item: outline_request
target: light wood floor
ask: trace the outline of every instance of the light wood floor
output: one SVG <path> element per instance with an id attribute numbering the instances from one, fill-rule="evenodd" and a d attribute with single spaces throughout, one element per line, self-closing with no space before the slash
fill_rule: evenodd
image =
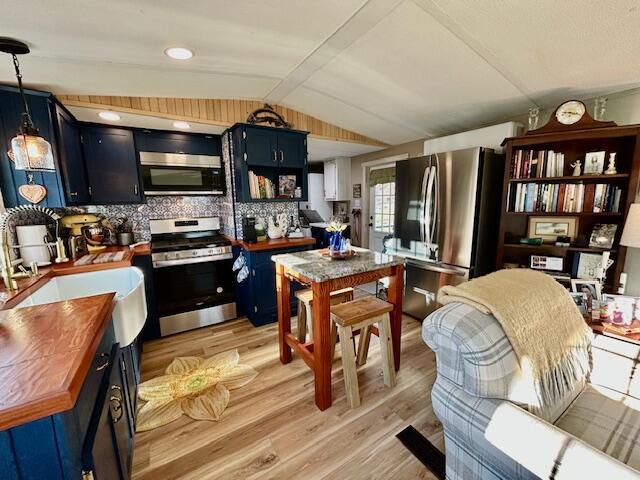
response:
<path id="1" fill-rule="evenodd" d="M 313 375 L 300 358 L 285 366 L 279 363 L 276 324 L 255 328 L 245 318 L 161 339 L 145 345 L 142 364 L 142 381 L 159 375 L 175 356 L 200 355 L 208 356 L 234 348 L 238 348 L 242 363 L 250 364 L 260 372 L 257 378 L 247 386 L 232 391 L 229 405 L 219 422 L 194 421 L 184 416 L 169 425 L 136 435 L 133 475 L 135 480 L 182 479 L 406 479 L 435 478 L 394 436 L 410 423 L 442 450 L 443 444 L 442 428 L 431 408 L 430 391 L 435 378 L 435 357 L 420 338 L 420 322 L 405 316 L 403 321 L 402 362 L 395 388 L 389 389 L 383 385 L 377 337 L 372 338 L 368 363 L 358 371 L 362 404 L 358 409 L 349 409 L 346 400 L 338 347 L 333 372 L 333 406 L 322 413 L 314 406 Z"/>

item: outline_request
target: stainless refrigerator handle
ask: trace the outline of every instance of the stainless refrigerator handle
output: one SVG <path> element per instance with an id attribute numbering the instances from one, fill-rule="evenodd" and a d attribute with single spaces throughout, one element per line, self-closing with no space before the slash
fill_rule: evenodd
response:
<path id="1" fill-rule="evenodd" d="M 440 232 L 440 224 L 441 216 L 439 215 L 440 211 L 440 196 L 441 192 L 440 183 L 440 164 L 438 154 L 435 154 L 436 159 L 435 176 L 434 180 L 435 184 L 435 202 L 434 215 L 435 219 L 434 226 L 434 230 L 431 241 L 439 244 Z"/>
<path id="2" fill-rule="evenodd" d="M 427 166 L 424 171 L 422 183 L 421 198 L 421 204 L 420 202 L 421 211 L 419 212 L 420 232 L 420 239 L 422 243 L 426 243 L 425 226 L 426 202 L 426 194 L 428 178 L 431 169 L 430 166 Z"/>
<path id="3" fill-rule="evenodd" d="M 433 228 L 432 224 L 433 220 L 433 208 L 434 186 L 436 171 L 436 167 L 432 165 L 429 170 L 429 177 L 426 196 L 425 216 L 427 220 L 425 223 L 428 230 L 428 238 L 427 236 L 427 232 L 425 231 L 426 242 L 430 245 L 433 243 Z"/>

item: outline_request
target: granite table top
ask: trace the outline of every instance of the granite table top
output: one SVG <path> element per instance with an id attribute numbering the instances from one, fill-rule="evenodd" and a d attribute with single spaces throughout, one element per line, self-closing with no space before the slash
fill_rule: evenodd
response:
<path id="1" fill-rule="evenodd" d="M 294 272 L 301 275 L 314 282 L 321 282 L 389 267 L 404 264 L 404 258 L 372 251 L 360 248 L 354 248 L 356 256 L 342 260 L 333 260 L 321 254 L 327 250 L 311 250 L 274 255 L 271 257 L 274 262 L 282 265 Z"/>

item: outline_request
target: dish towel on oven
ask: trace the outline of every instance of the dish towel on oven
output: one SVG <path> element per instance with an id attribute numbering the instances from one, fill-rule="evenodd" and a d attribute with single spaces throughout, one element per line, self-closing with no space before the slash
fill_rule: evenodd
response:
<path id="1" fill-rule="evenodd" d="M 558 401 L 580 381 L 589 370 L 589 352 L 591 341 L 590 331 L 577 307 L 564 287 L 546 274 L 527 269 L 504 269 L 456 286 L 443 286 L 438 293 L 438 302 L 442 304 L 457 302 L 468 304 L 485 313 L 493 315 L 501 325 L 518 358 L 523 375 L 527 381 L 531 380 L 539 406 L 543 408 Z"/>

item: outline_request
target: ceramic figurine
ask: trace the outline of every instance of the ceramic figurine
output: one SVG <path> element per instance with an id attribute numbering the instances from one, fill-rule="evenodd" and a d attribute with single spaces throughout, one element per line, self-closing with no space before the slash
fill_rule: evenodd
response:
<path id="1" fill-rule="evenodd" d="M 578 160 L 577 161 L 569 165 L 574 168 L 572 175 L 573 176 L 580 176 L 581 174 L 581 162 L 582 161 Z"/>
<path id="2" fill-rule="evenodd" d="M 616 152 L 611 152 L 609 158 L 609 162 L 607 170 L 603 173 L 610 175 L 617 174 L 615 163 Z"/>
<path id="3" fill-rule="evenodd" d="M 283 236 L 283 232 L 281 228 L 282 227 L 276 226 L 276 225 L 272 217 L 269 217 L 268 222 L 267 236 L 272 239 L 277 239 L 282 237 Z"/>

